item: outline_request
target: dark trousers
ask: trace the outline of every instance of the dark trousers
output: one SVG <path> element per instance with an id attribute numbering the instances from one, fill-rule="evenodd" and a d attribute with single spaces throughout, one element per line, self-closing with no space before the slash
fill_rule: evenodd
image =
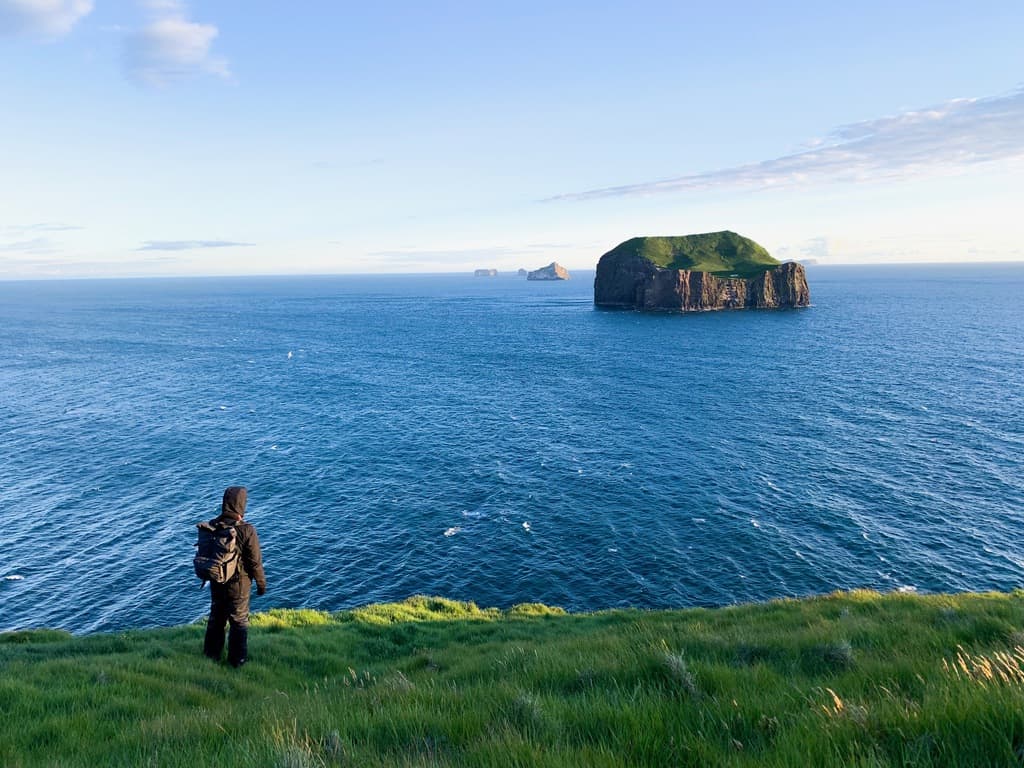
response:
<path id="1" fill-rule="evenodd" d="M 211 608 L 204 641 L 204 655 L 219 661 L 223 650 L 225 637 L 225 625 L 230 623 L 230 632 L 228 638 L 228 662 L 234 666 L 244 663 L 247 657 L 247 632 L 248 628 L 251 580 L 243 577 L 234 579 L 226 584 L 210 584 L 211 600 Z"/>

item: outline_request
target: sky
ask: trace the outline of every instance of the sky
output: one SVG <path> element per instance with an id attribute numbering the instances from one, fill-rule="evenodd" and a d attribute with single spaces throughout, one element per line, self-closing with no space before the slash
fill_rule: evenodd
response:
<path id="1" fill-rule="evenodd" d="M 592 269 L 602 254 L 632 236 L 685 234 L 729 229 L 753 238 L 780 259 L 815 259 L 819 264 L 1024 261 L 1024 2 L 828 2 L 574 2 L 263 2 L 259 0 L 0 0 L 0 279 L 194 275 L 444 272 L 531 269 L 556 261 L 572 269 Z"/>

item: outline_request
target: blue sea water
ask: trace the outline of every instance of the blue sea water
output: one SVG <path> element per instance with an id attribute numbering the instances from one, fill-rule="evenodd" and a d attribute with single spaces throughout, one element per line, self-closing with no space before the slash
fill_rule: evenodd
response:
<path id="1" fill-rule="evenodd" d="M 1012 589 L 1024 583 L 1024 265 L 809 268 L 813 306 L 805 310 L 674 315 L 598 310 L 592 306 L 592 272 L 562 284 L 454 276 L 185 279 L 0 283 L 0 630 L 44 626 L 83 632 L 178 624 L 204 615 L 208 598 L 190 571 L 195 522 L 215 516 L 224 486 L 244 483 L 250 490 L 249 515 L 263 542 L 270 591 L 253 607 L 306 606 L 331 610 L 428 592 L 499 607 L 534 600 L 575 609 L 715 605 L 860 587 L 930 591 Z"/>

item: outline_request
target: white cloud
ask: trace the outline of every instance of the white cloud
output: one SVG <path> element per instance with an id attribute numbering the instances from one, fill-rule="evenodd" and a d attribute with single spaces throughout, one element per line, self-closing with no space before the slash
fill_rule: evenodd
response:
<path id="1" fill-rule="evenodd" d="M 55 252 L 59 250 L 56 246 L 50 239 L 43 237 L 31 238 L 33 239 L 4 243 L 0 243 L 0 253 L 27 254 L 46 254 Z"/>
<path id="2" fill-rule="evenodd" d="M 0 228 L 0 234 L 21 235 L 40 232 L 62 232 L 82 230 L 85 227 L 57 222 L 42 222 L 38 223 L 25 225 L 7 225 Z"/>
<path id="3" fill-rule="evenodd" d="M 143 259 L 99 259 L 88 257 L 78 257 L 71 259 L 64 257 L 46 257 L 44 252 L 39 252 L 42 256 L 17 258 L 12 260 L 0 260 L 0 279 L 14 279 L 116 277 L 138 277 L 171 274 L 177 272 L 176 268 L 182 261 L 180 257 L 171 255 L 158 257 L 148 256 Z"/>
<path id="4" fill-rule="evenodd" d="M 148 0 L 143 4 L 153 15 L 152 20 L 145 26 L 128 36 L 125 41 L 124 62 L 128 76 L 150 86 L 161 86 L 183 77 L 200 74 L 210 74 L 226 79 L 231 77 L 226 59 L 211 53 L 211 47 L 218 34 L 217 26 L 189 21 L 183 5 L 173 0 Z"/>
<path id="5" fill-rule="evenodd" d="M 829 239 L 824 236 L 817 236 L 793 245 L 784 245 L 774 249 L 774 255 L 781 260 L 793 259 L 808 259 L 813 261 L 822 260 L 829 260 L 831 253 Z"/>
<path id="6" fill-rule="evenodd" d="M 491 247 L 440 249 L 423 249 L 381 250 L 368 252 L 366 256 L 388 260 L 389 265 L 418 266 L 425 264 L 436 266 L 444 265 L 448 266 L 473 264 L 477 266 L 487 266 L 490 261 L 507 264 L 515 260 L 523 261 L 536 258 L 553 249 L 563 249 L 575 247 L 570 244 L 547 244 L 540 243 L 513 247 L 497 246 Z"/>
<path id="7" fill-rule="evenodd" d="M 480 259 L 497 258 L 520 253 L 518 249 L 503 247 L 483 247 L 479 248 L 449 249 L 417 249 L 372 251 L 367 255 L 400 261 L 428 259 L 439 262 L 460 262 L 469 259 Z"/>
<path id="8" fill-rule="evenodd" d="M 198 249 L 233 247 L 249 247 L 255 245 L 252 243 L 216 240 L 178 240 L 176 241 L 147 241 L 135 250 L 142 251 L 174 251 Z"/>
<path id="9" fill-rule="evenodd" d="M 51 235 L 59 235 L 84 229 L 84 227 L 58 222 L 42 222 L 30 224 L 13 224 L 0 226 L 0 254 L 9 254 L 4 258 L 15 258 L 20 260 L 27 255 L 51 254 L 61 252 L 63 243 L 54 240 Z"/>
<path id="10" fill-rule="evenodd" d="M 165 12 L 183 14 L 184 4 L 179 0 L 141 0 L 140 5 L 149 10 L 158 13 Z"/>
<path id="11" fill-rule="evenodd" d="M 839 127 L 806 151 L 749 164 L 660 180 L 559 195 L 550 200 L 577 200 L 671 192 L 728 188 L 796 188 L 831 182 L 859 182 L 900 179 L 957 171 L 988 162 L 1024 159 L 1024 91 L 1023 87 L 1012 94 L 995 97 L 951 100 L 934 107 Z"/>
<path id="12" fill-rule="evenodd" d="M 0 0 L 0 35 L 24 35 L 46 39 L 55 39 L 68 34 L 77 22 L 93 10 L 93 0 Z"/>

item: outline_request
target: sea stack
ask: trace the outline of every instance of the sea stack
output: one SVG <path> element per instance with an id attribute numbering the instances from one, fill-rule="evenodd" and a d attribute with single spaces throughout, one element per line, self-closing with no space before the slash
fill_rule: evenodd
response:
<path id="1" fill-rule="evenodd" d="M 570 280 L 570 272 L 556 262 L 553 262 L 549 265 L 527 273 L 527 280 L 537 281 Z"/>
<path id="2" fill-rule="evenodd" d="M 674 237 L 637 237 L 624 242 L 602 256 L 597 266 L 594 288 L 594 302 L 596 306 L 645 310 L 690 311 L 755 308 L 770 309 L 810 306 L 810 295 L 804 267 L 796 262 L 780 263 L 755 241 L 730 231 L 723 231 Z"/>

